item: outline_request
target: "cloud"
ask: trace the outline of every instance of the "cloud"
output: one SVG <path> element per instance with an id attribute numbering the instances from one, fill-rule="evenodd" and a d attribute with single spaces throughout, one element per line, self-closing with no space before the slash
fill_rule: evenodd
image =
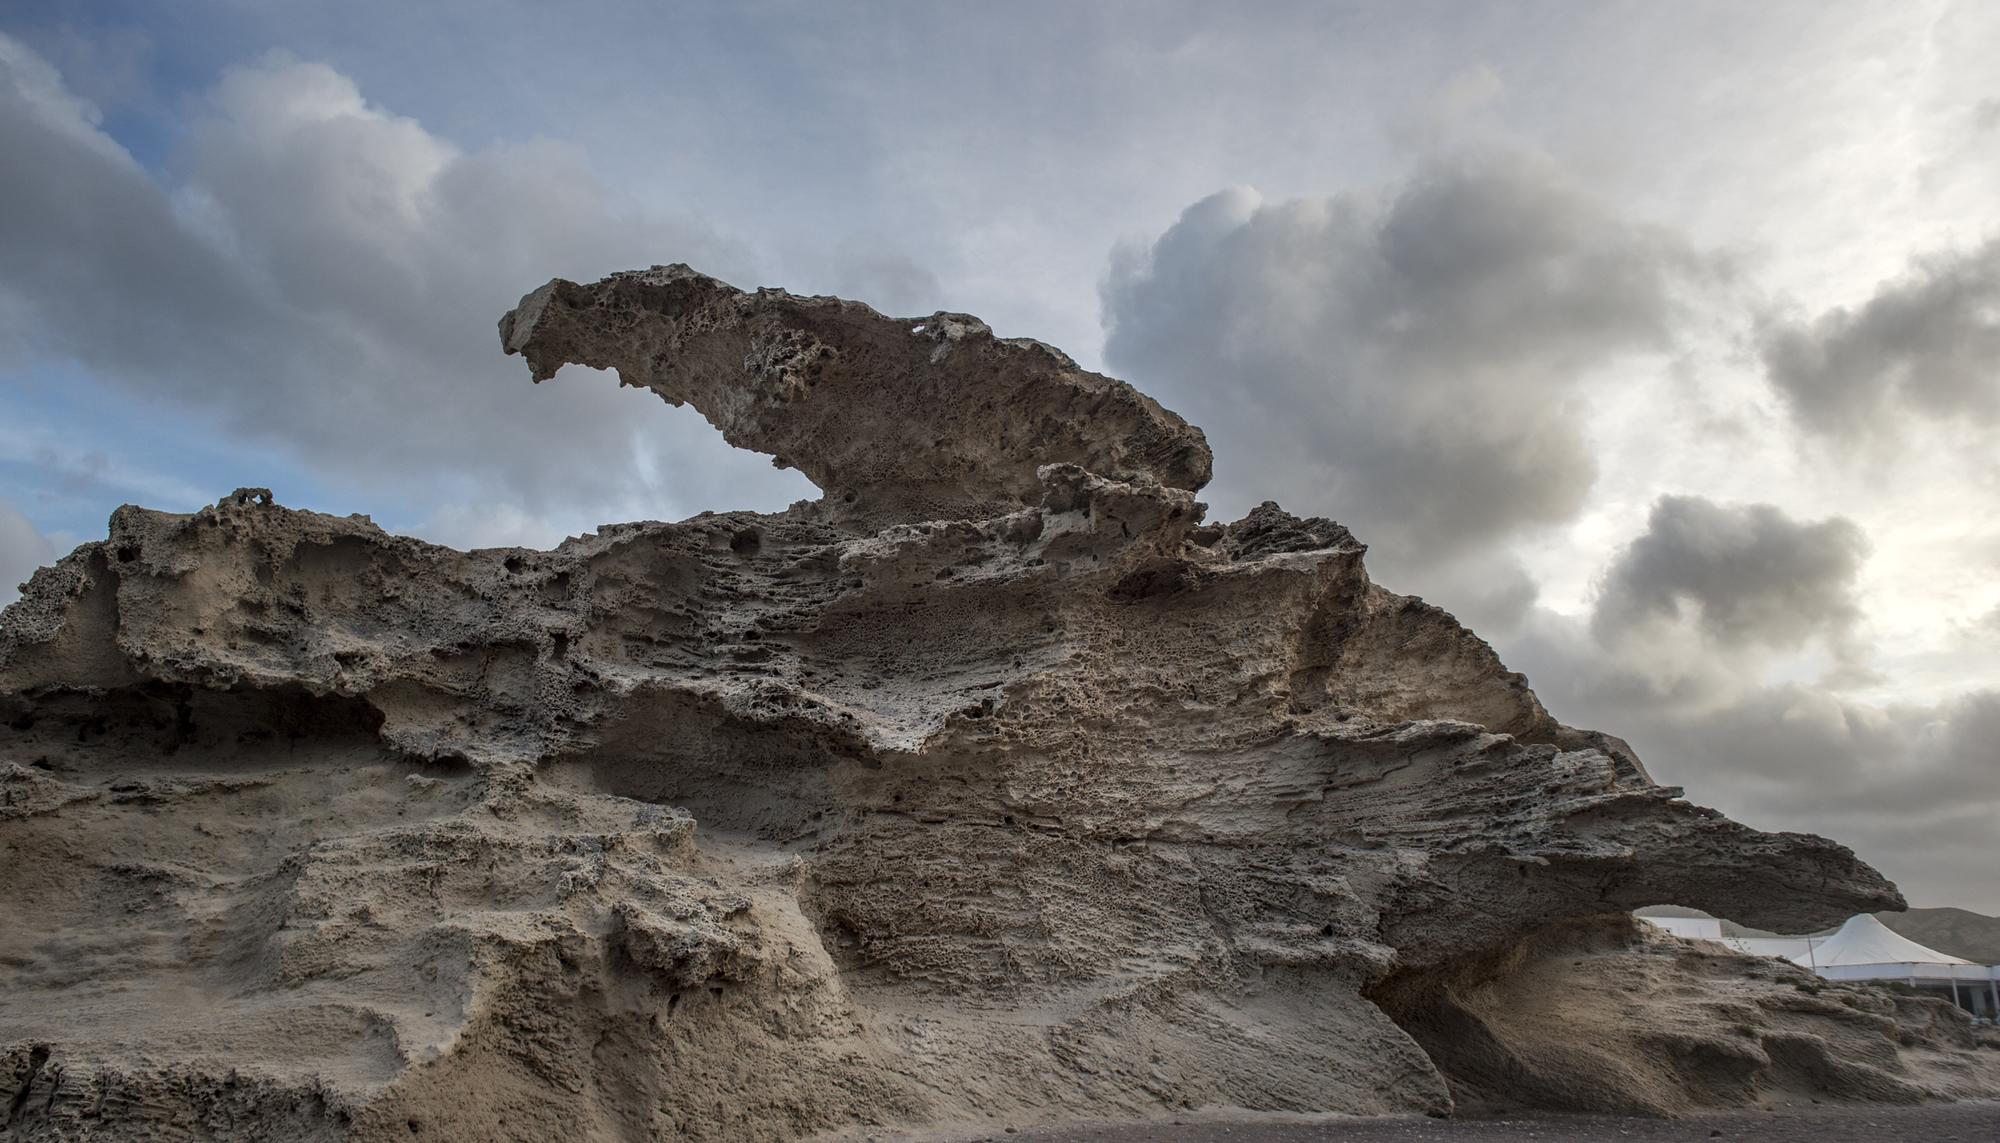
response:
<path id="1" fill-rule="evenodd" d="M 408 531 L 414 535 L 463 550 L 498 547 L 554 548 L 566 535 L 544 519 L 530 515 L 506 503 L 483 505 L 448 504 L 440 507 Z"/>
<path id="2" fill-rule="evenodd" d="M 1608 730 L 1628 740 L 1659 782 L 1687 786 L 1690 798 L 1760 828 L 1800 830 L 1836 837 L 1898 882 L 1915 904 L 1959 906 L 2000 913 L 2000 884 L 1990 877 L 1991 855 L 2000 849 L 2000 775 L 1993 744 L 2000 741 L 2000 692 L 1983 688 L 1933 704 L 1877 704 L 1852 700 L 1817 684 L 1795 681 L 1755 682 L 1727 672 L 1695 679 L 1660 666 L 1679 652 L 1670 645 L 1662 654 L 1611 651 L 1595 640 L 1590 623 L 1536 609 L 1520 632 L 1502 642 L 1501 653 L 1509 665 L 1524 672 L 1551 713 L 1571 724 Z"/>
<path id="3" fill-rule="evenodd" d="M 1423 583 L 1429 568 L 1489 551 L 1499 542 L 1574 518 L 1590 490 L 1599 463 L 1580 425 L 1579 403 L 1621 358 L 1669 349 L 1685 291 L 1719 271 L 1671 232 L 1633 221 L 1580 189 L 1550 162 L 1522 153 L 1485 153 L 1437 159 L 1382 195 L 1269 202 L 1250 188 L 1232 188 L 1193 204 L 1156 242 L 1120 248 L 1103 290 L 1109 365 L 1205 429 L 1216 450 L 1217 481 L 1208 498 L 1225 517 L 1272 496 L 1293 510 L 1338 518 L 1371 545 L 1376 569 Z"/>
<path id="4" fill-rule="evenodd" d="M 642 210 L 601 186 L 573 148 L 539 141 L 468 151 L 366 101 L 350 79 L 327 67 L 276 56 L 227 72 L 201 105 L 165 185 L 98 129 L 95 109 L 67 91 L 54 69 L 18 43 L 0 37 L 1 198 L 0 369 L 28 368 L 37 360 L 73 361 L 141 399 L 205 409 L 227 433 L 278 443 L 376 508 L 406 511 L 413 520 L 447 507 L 504 502 L 560 531 L 578 531 L 619 515 L 684 515 L 707 506 L 687 494 L 726 473 L 736 501 L 776 507 L 810 491 L 797 477 L 729 447 L 697 417 L 579 371 L 537 389 L 499 352 L 494 323 L 522 294 L 553 275 L 587 279 L 636 264 L 683 259 L 741 277 L 745 253 L 692 220 Z"/>
<path id="5" fill-rule="evenodd" d="M 134 25 L 96 25 L 84 30 L 68 23 L 25 30 L 24 38 L 35 51 L 59 70 L 66 86 L 98 107 L 128 108 L 148 101 L 152 93 L 156 43 L 144 28 Z"/>
<path id="6" fill-rule="evenodd" d="M 1660 496 L 1650 509 L 1646 530 L 1613 555 L 1598 580 L 1590 615 L 1569 617 L 1538 608 L 1505 641 L 1510 663 L 1524 671 L 1551 708 L 1612 730 L 1665 710 L 1681 720 L 1707 717 L 1760 688 L 1817 676 L 1814 685 L 1831 693 L 1864 679 L 1866 651 L 1856 587 L 1871 546 L 1860 527 L 1841 517 L 1802 522 L 1772 504 L 1721 504 L 1698 496 Z"/>
<path id="7" fill-rule="evenodd" d="M 28 579 L 36 568 L 54 562 L 55 553 L 51 544 L 27 518 L 5 501 L 0 501 L 0 607 L 10 602 L 18 595 L 18 586 Z"/>
<path id="8" fill-rule="evenodd" d="M 1817 688 L 1791 684 L 1753 689 L 1721 709 L 1690 719 L 1669 711 L 1637 712 L 1627 720 L 1627 735 L 1667 781 L 1688 782 L 1702 801 L 1717 803 L 1741 818 L 1768 828 L 1808 829 L 1837 837 L 1900 882 L 1914 903 L 2000 909 L 2000 887 L 1991 882 L 1991 854 L 2000 851 L 2000 773 L 1993 744 L 2000 741 L 2000 691 L 1976 691 L 1938 704 L 1879 706 L 1848 701 Z"/>
<path id="9" fill-rule="evenodd" d="M 1572 724 L 1606 729 L 1628 740 L 1660 781 L 1689 787 L 1691 797 L 1762 828 L 1802 830 L 1832 835 L 1884 869 L 1915 902 L 2000 910 L 2000 887 L 1985 872 L 2000 841 L 2000 773 L 1992 745 L 2000 740 L 2000 692 L 1981 688 L 1938 703 L 1881 704 L 1857 701 L 1839 693 L 1839 669 L 1817 680 L 1795 678 L 1801 652 L 1823 644 L 1839 657 L 1856 654 L 1856 586 L 1869 545 L 1858 527 L 1841 517 L 1803 522 L 1768 504 L 1728 505 L 1688 496 L 1668 496 L 1653 504 L 1646 531 L 1610 559 L 1591 615 L 1571 618 L 1538 608 L 1499 648 L 1508 664 L 1524 672 L 1551 713 Z"/>
<path id="10" fill-rule="evenodd" d="M 945 307 L 943 285 L 930 269 L 897 247 L 893 239 L 859 235 L 846 237 L 835 246 L 825 274 L 831 291 L 839 296 L 864 301 L 879 311 L 893 316 L 927 315 Z"/>
<path id="11" fill-rule="evenodd" d="M 1902 278 L 1883 283 L 1859 309 L 1835 308 L 1810 321 L 1770 320 L 1760 334 L 1759 347 L 1766 373 L 1802 426 L 1818 433 L 1848 439 L 1896 437 L 1913 416 L 1985 426 L 2000 423 L 2000 259 L 2000 238 L 1977 248 L 1919 258 Z"/>
<path id="12" fill-rule="evenodd" d="M 1621 642 L 1631 632 L 1664 622 L 1689 625 L 1711 643 L 1733 649 L 1797 650 L 1817 636 L 1837 645 L 1845 641 L 1861 614 L 1854 597 L 1855 582 L 1869 549 L 1860 527 L 1841 517 L 1802 523 L 1770 504 L 1724 505 L 1694 496 L 1663 496 L 1652 505 L 1647 530 L 1614 558 L 1605 575 L 1593 617 L 1593 630 L 1602 641 Z"/>
<path id="13" fill-rule="evenodd" d="M 188 239 L 165 198 L 123 150 L 98 130 L 96 107 L 66 92 L 53 68 L 13 40 L 0 36 L 0 147 L 11 159 L 0 167 L 0 190 L 10 207 L 0 214 L 0 246 L 9 254 L 0 265 L 0 365 L 16 366 L 32 350 L 91 358 L 109 368 L 145 362 L 148 343 L 166 347 L 182 339 L 181 330 L 217 327 L 233 312 L 255 313 L 257 301 L 215 252 Z"/>

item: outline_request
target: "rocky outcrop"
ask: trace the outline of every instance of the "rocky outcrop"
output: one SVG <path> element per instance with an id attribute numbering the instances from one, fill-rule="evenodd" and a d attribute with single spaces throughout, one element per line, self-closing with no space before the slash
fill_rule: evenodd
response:
<path id="1" fill-rule="evenodd" d="M 1400 980 L 1374 996 L 1450 1076 L 1459 1109 L 1501 1112 L 1518 1107 L 1671 1116 L 1698 1109 L 1785 1101 L 1915 1103 L 1938 1098 L 1992 1098 L 2000 1073 L 1999 1039 L 1949 1005 L 1904 989 L 1827 981 L 1784 960 L 1742 957 L 1717 944 L 1636 931 L 1630 917 L 1578 921 L 1553 927 L 1491 954 Z"/>
<path id="2" fill-rule="evenodd" d="M 772 455 L 776 466 L 795 467 L 826 494 L 824 508 L 834 518 L 882 523 L 997 516 L 1041 503 L 1040 467 L 1068 462 L 1106 479 L 1195 491 L 1209 480 L 1211 456 L 1201 433 L 1124 382 L 1084 371 L 1055 348 L 1027 339 L 997 339 L 978 318 L 945 312 L 910 321 L 887 318 L 861 303 L 768 290 L 747 293 L 678 265 L 620 274 L 588 287 L 558 279 L 530 294 L 500 322 L 503 346 L 526 359 L 538 383 L 570 363 L 617 370 L 621 383 L 650 389 L 673 405 L 692 404 L 735 446 Z"/>
<path id="3" fill-rule="evenodd" d="M 1146 1115 L 1203 1107 L 1449 1113 L 1456 1099 L 1537 1098 L 1535 1085 L 1492 1085 L 1492 1059 L 1520 1058 L 1514 1011 L 1482 990 L 1569 962 L 1524 957 L 1661 901 L 1783 930 L 1826 924 L 1901 898 L 1848 850 L 1817 837 L 1757 833 L 1654 784 L 1623 742 L 1559 725 L 1489 647 L 1438 609 L 1369 581 L 1355 537 L 1267 504 L 1241 521 L 1205 524 L 1196 494 L 1210 470 L 1201 434 L 1131 388 L 1035 343 L 996 339 L 976 320 L 884 318 L 863 305 L 775 292 L 743 293 L 681 267 L 550 284 L 500 324 L 537 378 L 568 360 L 693 405 L 739 445 L 793 464 L 827 493 L 782 513 L 609 526 L 549 551 L 456 552 L 345 519 L 282 508 L 260 489 L 185 516 L 121 508 L 104 539 L 37 573 L 0 631 L 0 1106 L 25 1138 L 182 1132 L 192 1138 L 775 1138 L 860 1126 Z M 1844 1064 L 1927 1089 L 1911 1050 L 1980 1056 L 1945 1035 Z M 1659 1093 L 1567 1102 L 1671 1110 L 1676 1100 L 1741 1102 L 1764 1090 L 1660 1083 Z M 1466 1055 L 1432 1031 L 1445 1014 L 1516 1047 Z"/>

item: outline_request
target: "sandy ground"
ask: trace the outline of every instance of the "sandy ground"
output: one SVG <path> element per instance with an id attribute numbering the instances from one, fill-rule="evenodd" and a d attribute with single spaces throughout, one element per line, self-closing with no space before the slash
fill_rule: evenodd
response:
<path id="1" fill-rule="evenodd" d="M 1990 1143 L 2000 1140 L 2000 1102 L 1968 1102 L 1907 1107 L 1851 1107 L 1809 1106 L 1720 1114 L 1674 1120 L 1573 1116 L 1444 1121 L 1420 1118 L 1353 1119 L 1288 1117 L 1196 1122 L 995 1129 L 983 1132 L 912 1136 L 881 1135 L 873 1138 L 900 1143 L 1142 1143 L 1383 1143 L 1434 1141 L 1441 1143 L 1586 1143 L 1601 1140 L 1617 1143 L 1676 1143 L 1714 1139 L 1782 1143 Z"/>

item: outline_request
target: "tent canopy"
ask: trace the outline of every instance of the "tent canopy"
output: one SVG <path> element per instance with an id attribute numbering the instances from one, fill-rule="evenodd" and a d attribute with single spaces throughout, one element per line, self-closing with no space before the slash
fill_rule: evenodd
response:
<path id="1" fill-rule="evenodd" d="M 1815 943 L 1810 954 L 1793 956 L 1794 963 L 1825 968 L 1870 965 L 1967 965 L 1972 963 L 1929 948 L 1896 933 L 1870 914 L 1854 915 L 1833 935 Z"/>

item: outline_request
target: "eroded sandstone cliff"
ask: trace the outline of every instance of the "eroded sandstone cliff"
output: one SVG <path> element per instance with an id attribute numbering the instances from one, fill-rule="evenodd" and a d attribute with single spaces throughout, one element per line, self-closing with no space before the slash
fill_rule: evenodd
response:
<path id="1" fill-rule="evenodd" d="M 783 512 L 609 526 L 552 550 L 454 551 L 241 492 L 190 516 L 120 508 L 107 536 L 37 573 L 0 632 L 0 1108 L 22 1137 L 787 1139 L 845 1127 L 1165 1113 L 1196 1107 L 1448 1113 L 1458 1101 L 1671 1110 L 1803 1090 L 1888 1099 L 1987 1090 L 1993 1069 L 1944 1006 L 1803 998 L 1804 976 L 1734 958 L 1703 960 L 1631 932 L 1624 910 L 1667 901 L 1786 931 L 1900 904 L 1893 886 L 1832 841 L 1746 829 L 1655 784 L 1620 740 L 1559 725 L 1484 643 L 1439 609 L 1372 584 L 1348 530 L 1266 505 L 1230 525 L 1202 522 L 1210 457 L 1201 433 L 1133 388 L 959 314 L 893 320 L 855 302 L 737 290 L 678 266 L 538 289 L 501 321 L 502 341 L 543 379 L 578 361 L 697 408 L 733 442 L 800 469 L 827 494 Z M 1588 1001 L 1618 971 L 1650 988 L 1615 1021 Z M 1722 980 L 1727 995 L 1672 1007 L 1652 994 Z M 1574 1082 L 1562 1074 L 1608 1051 L 1619 1059 Z"/>

